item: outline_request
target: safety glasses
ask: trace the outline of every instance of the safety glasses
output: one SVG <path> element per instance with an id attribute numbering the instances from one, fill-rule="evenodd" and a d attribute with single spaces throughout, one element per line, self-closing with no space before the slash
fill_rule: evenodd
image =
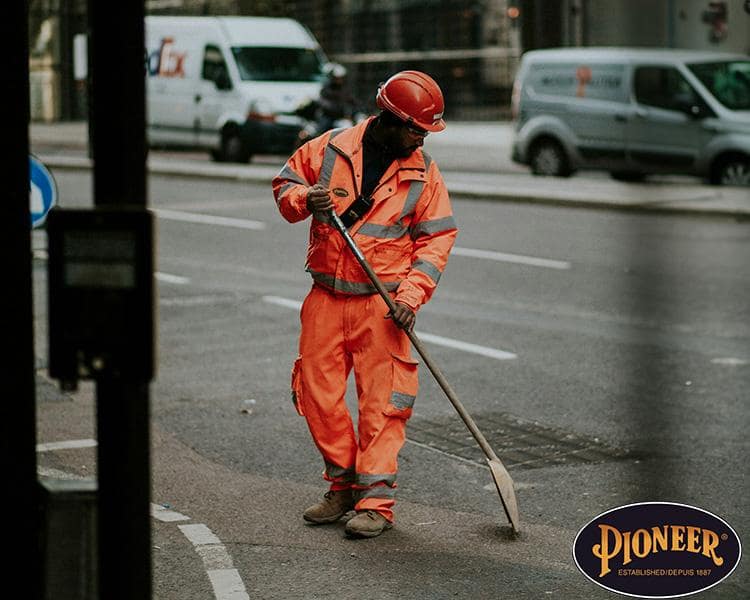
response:
<path id="1" fill-rule="evenodd" d="M 404 127 L 412 134 L 416 136 L 424 138 L 428 136 L 430 132 L 415 126 L 408 123 L 404 123 Z"/>

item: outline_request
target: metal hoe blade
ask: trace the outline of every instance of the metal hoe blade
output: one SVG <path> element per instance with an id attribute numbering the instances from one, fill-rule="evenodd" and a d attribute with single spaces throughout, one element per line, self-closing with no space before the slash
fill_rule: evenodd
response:
<path id="1" fill-rule="evenodd" d="M 496 458 L 492 459 L 488 458 L 487 460 L 495 485 L 500 497 L 507 517 L 515 534 L 520 533 L 520 521 L 517 503 L 514 488 L 513 481 L 504 465 Z"/>

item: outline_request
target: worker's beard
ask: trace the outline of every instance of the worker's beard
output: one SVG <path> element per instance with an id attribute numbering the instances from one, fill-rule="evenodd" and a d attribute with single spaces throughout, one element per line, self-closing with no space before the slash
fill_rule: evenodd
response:
<path id="1" fill-rule="evenodd" d="M 405 159 L 409 157 L 419 148 L 421 144 L 411 144 L 407 145 L 409 138 L 403 135 L 399 127 L 389 126 L 379 128 L 378 144 L 380 144 L 387 155 L 399 159 Z"/>
<path id="2" fill-rule="evenodd" d="M 404 147 L 402 146 L 395 148 L 393 154 L 396 158 L 400 158 L 405 159 L 412 155 L 419 147 L 417 144 L 412 146 Z"/>

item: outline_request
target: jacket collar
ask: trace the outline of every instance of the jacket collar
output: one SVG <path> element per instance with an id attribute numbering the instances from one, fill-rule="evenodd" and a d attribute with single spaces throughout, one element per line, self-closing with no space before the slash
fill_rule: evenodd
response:
<path id="1" fill-rule="evenodd" d="M 369 117 L 364 121 L 350 128 L 346 129 L 331 139 L 329 139 L 329 145 L 333 147 L 340 153 L 348 157 L 350 161 L 361 160 L 362 144 L 363 139 L 366 128 L 375 117 Z M 426 171 L 426 164 L 421 148 L 406 158 L 396 160 L 399 170 L 406 169 L 410 169 Z"/>

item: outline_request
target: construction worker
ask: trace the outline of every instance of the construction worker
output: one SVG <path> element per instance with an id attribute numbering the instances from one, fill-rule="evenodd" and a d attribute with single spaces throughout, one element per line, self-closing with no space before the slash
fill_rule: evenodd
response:
<path id="1" fill-rule="evenodd" d="M 457 232 L 446 187 L 436 164 L 421 148 L 427 134 L 445 129 L 443 95 L 436 81 L 417 70 L 397 73 L 379 87 L 376 99 L 380 114 L 352 127 L 330 131 L 298 148 L 273 181 L 273 193 L 282 216 L 292 224 L 312 216 L 306 265 L 314 283 L 302 306 L 299 354 L 292 370 L 292 398 L 299 414 L 303 415 L 325 463 L 324 478 L 331 484 L 322 501 L 304 511 L 303 518 L 313 524 L 334 523 L 353 508 L 358 514 L 346 523 L 346 534 L 352 537 L 375 537 L 392 526 L 398 454 L 405 440 L 405 428 L 418 390 L 417 361 L 413 360 L 406 331 L 413 329 L 418 309 L 431 298 L 444 269 Z M 398 307 L 392 314 L 338 232 L 330 224 L 330 211 L 337 212 Z M 359 409 L 357 436 L 345 400 L 347 377 L 354 369 Z"/>

